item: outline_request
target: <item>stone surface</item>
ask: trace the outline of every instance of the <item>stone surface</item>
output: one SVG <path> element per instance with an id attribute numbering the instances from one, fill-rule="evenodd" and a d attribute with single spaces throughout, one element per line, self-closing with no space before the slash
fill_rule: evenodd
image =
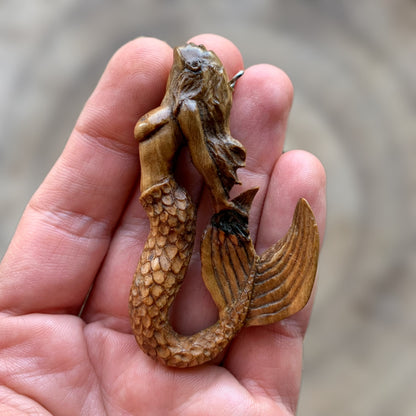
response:
<path id="1" fill-rule="evenodd" d="M 279 0 L 195 2 L 191 0 L 104 1 L 41 2 L 5 0 L 0 4 L 0 190 L 0 256 L 4 252 L 26 203 L 61 151 L 76 119 L 111 55 L 125 42 L 139 35 L 157 36 L 176 46 L 198 32 L 215 32 L 228 37 L 240 47 L 247 65 L 266 62 L 282 67 L 290 76 L 295 86 L 295 100 L 290 121 L 286 149 L 303 147 L 321 157 L 328 174 L 328 226 L 324 249 L 321 256 L 319 290 L 306 343 L 303 385 L 298 415 L 414 415 L 416 411 L 414 390 L 416 337 L 415 313 L 416 283 L 416 117 L 416 75 L 414 68 L 416 53 L 416 7 L 412 0 L 368 0 L 364 2 L 317 0 L 297 0 L 289 2 Z"/>

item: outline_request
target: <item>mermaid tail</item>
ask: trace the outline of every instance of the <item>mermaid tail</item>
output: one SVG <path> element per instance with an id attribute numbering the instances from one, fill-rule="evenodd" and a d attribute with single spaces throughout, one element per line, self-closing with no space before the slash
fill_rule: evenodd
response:
<path id="1" fill-rule="evenodd" d="M 191 336 L 185 336 L 177 333 L 169 323 L 169 309 L 183 281 L 193 249 L 195 229 L 195 210 L 189 195 L 171 179 L 153 187 L 141 195 L 141 201 L 150 219 L 150 231 L 136 271 L 130 293 L 129 307 L 133 330 L 137 342 L 147 354 L 169 366 L 182 367 L 195 366 L 214 359 L 229 343 L 244 324 L 248 309 L 253 285 L 254 255 L 250 238 L 242 238 L 211 225 L 207 229 L 202 245 L 202 271 L 205 281 L 208 275 L 214 275 L 223 291 L 226 290 L 226 284 L 239 286 L 219 309 L 219 320 L 213 325 Z M 241 258 L 243 252 L 249 263 L 235 264 L 235 273 L 231 277 L 229 267 L 219 270 L 218 259 L 224 259 L 225 250 L 231 254 L 230 259 Z M 216 262 L 211 263 L 210 257 L 214 250 Z M 212 273 L 214 267 L 216 272 Z"/>
<path id="2" fill-rule="evenodd" d="M 275 322 L 299 310 L 306 304 L 312 287 L 316 269 L 319 237 L 315 223 L 308 204 L 303 199 L 298 203 L 293 222 L 288 234 L 260 257 L 255 252 L 248 230 L 248 211 L 257 189 L 248 191 L 232 201 L 238 209 L 227 209 L 215 214 L 205 232 L 201 246 L 202 277 L 219 310 L 219 319 L 215 324 L 190 336 L 185 336 L 176 332 L 169 323 L 169 309 L 183 281 L 193 249 L 195 230 L 195 210 L 189 195 L 172 179 L 153 187 L 141 195 L 141 201 L 150 219 L 150 231 L 130 291 L 130 313 L 136 341 L 147 354 L 169 366 L 190 367 L 211 361 L 223 351 L 243 326 L 258 325 Z M 299 254 L 306 254 L 310 260 L 304 264 L 297 261 Z M 312 244 L 306 248 L 306 253 L 299 253 L 306 247 L 298 242 L 305 238 Z"/>

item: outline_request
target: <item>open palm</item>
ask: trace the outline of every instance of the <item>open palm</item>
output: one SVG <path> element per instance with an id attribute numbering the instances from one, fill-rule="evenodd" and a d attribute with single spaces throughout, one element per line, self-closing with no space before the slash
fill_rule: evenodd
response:
<path id="1" fill-rule="evenodd" d="M 138 347 L 131 332 L 127 304 L 130 284 L 148 231 L 148 220 L 138 201 L 138 147 L 133 137 L 133 128 L 139 117 L 160 103 L 172 61 L 172 49 L 158 39 L 139 38 L 122 47 L 111 60 L 96 89 L 88 101 L 61 156 L 28 205 L 11 244 L 0 266 L 0 414 L 5 415 L 243 415 L 286 415 L 295 413 L 300 384 L 302 343 L 312 304 L 294 316 L 276 324 L 244 329 L 218 363 L 182 370 L 167 368 L 146 356 Z M 260 186 L 250 217 L 250 230 L 259 253 L 286 234 L 298 198 L 303 196 L 310 202 L 323 235 L 325 211 L 325 174 L 318 159 L 303 151 L 282 152 L 285 130 L 292 99 L 292 88 L 287 76 L 275 67 L 259 65 L 248 69 L 236 85 L 231 120 L 231 132 L 247 149 L 247 166 L 238 173 L 245 188 Z M 173 318 L 176 326 L 182 333 L 190 333 L 215 321 L 215 308 L 198 274 L 199 262 L 197 253 L 192 261 L 186 282 L 176 303 Z M 177 173 L 200 208 L 198 235 L 210 214 L 209 196 L 200 178 L 189 164 L 188 156 L 185 151 Z M 235 46 L 225 39 L 211 35 L 202 35 L 191 40 L 215 51 L 231 76 L 243 67 L 241 56 Z M 82 310 L 89 289 L 90 295 Z"/>

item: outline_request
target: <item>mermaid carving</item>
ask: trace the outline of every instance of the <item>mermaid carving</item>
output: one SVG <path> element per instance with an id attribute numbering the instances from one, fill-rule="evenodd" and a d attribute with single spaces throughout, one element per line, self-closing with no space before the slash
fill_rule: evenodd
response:
<path id="1" fill-rule="evenodd" d="M 269 324 L 285 318 L 302 309 L 309 299 L 315 277 L 319 251 L 319 236 L 314 216 L 307 202 L 300 198 L 295 211 L 291 226 L 285 237 L 259 256 L 255 251 L 248 229 L 249 208 L 258 189 L 247 191 L 230 201 L 229 192 L 238 181 L 237 170 L 245 163 L 245 148 L 230 135 L 229 120 L 234 85 L 241 72 L 229 81 L 222 64 L 214 52 L 191 43 L 174 49 L 174 59 L 165 96 L 160 106 L 143 116 L 136 124 L 134 134 L 139 143 L 141 170 L 141 202 L 149 217 L 150 229 L 130 290 L 129 307 L 133 332 L 139 345 L 145 353 L 168 366 L 179 367 L 191 367 L 211 361 L 223 350 L 244 326 Z M 202 176 L 211 193 L 215 212 L 204 234 L 201 245 L 202 278 L 219 310 L 218 322 L 190 336 L 178 334 L 169 323 L 169 309 L 183 281 L 193 249 L 195 232 L 196 210 L 188 194 L 174 179 L 175 161 L 179 151 L 184 144 L 188 146 L 193 163 Z"/>

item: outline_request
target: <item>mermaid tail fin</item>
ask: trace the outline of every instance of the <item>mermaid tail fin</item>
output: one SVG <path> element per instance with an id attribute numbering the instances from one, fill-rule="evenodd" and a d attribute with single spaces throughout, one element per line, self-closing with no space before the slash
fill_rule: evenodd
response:
<path id="1" fill-rule="evenodd" d="M 246 314 L 252 290 L 253 280 L 256 267 L 256 254 L 251 241 L 248 229 L 248 212 L 257 189 L 252 189 L 243 193 L 232 201 L 237 209 L 225 209 L 214 215 L 204 234 L 201 246 L 201 253 L 202 275 L 204 282 L 219 310 L 220 315 L 239 305 L 241 306 L 240 312 Z M 244 323 L 245 316 L 241 317 Z"/>
<path id="2" fill-rule="evenodd" d="M 319 235 L 315 218 L 306 199 L 300 199 L 296 207 L 291 226 L 285 236 L 260 256 L 256 254 L 248 232 L 248 211 L 258 189 L 252 189 L 240 195 L 232 201 L 236 209 L 224 209 L 213 216 L 203 238 L 201 249 L 202 277 L 221 314 L 239 305 L 243 306 L 245 316 L 240 316 L 245 322 L 245 326 L 253 326 L 273 323 L 283 319 L 301 310 L 306 304 L 310 297 L 316 273 L 319 253 Z M 250 305 L 247 311 L 247 301 Z"/>
<path id="3" fill-rule="evenodd" d="M 319 247 L 319 235 L 315 218 L 309 205 L 305 199 L 300 199 L 297 204 L 290 229 L 285 236 L 258 258 L 254 287 L 249 310 L 247 316 L 245 326 L 261 325 L 273 323 L 285 318 L 299 311 L 306 305 L 312 290 L 318 263 Z"/>

